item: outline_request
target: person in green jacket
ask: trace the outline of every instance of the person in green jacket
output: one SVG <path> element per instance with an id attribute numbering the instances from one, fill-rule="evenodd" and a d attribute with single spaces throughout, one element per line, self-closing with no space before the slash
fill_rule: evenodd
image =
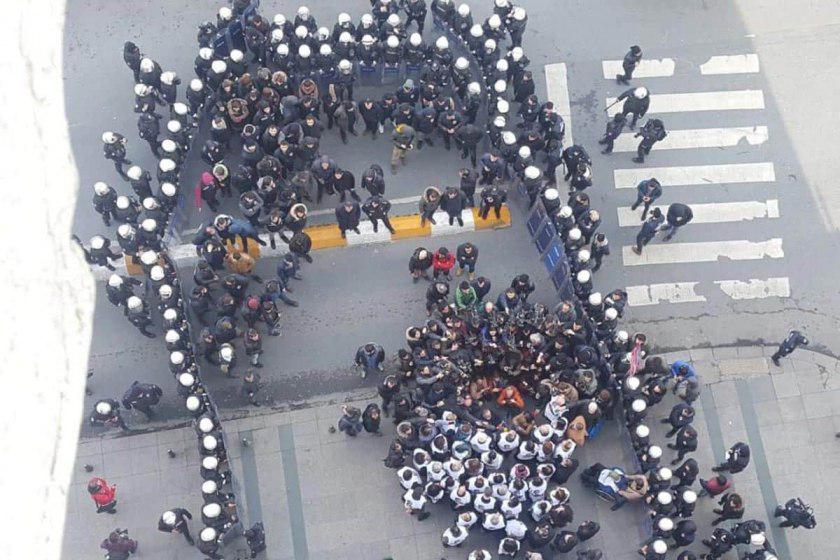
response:
<path id="1" fill-rule="evenodd" d="M 476 305 L 478 298 L 474 288 L 466 281 L 462 281 L 460 284 L 455 296 L 455 301 L 457 310 L 472 309 Z"/>

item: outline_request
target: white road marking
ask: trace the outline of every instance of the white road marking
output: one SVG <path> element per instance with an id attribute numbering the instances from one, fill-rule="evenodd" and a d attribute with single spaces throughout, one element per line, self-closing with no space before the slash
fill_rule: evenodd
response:
<path id="1" fill-rule="evenodd" d="M 759 145 L 765 143 L 769 137 L 768 126 L 752 126 L 750 127 L 710 128 L 698 129 L 669 130 L 667 137 L 655 145 L 655 150 L 667 150 L 705 148 L 730 147 L 736 146 L 744 140 L 751 145 Z M 616 140 L 614 146 L 614 152 L 636 152 L 640 139 L 635 137 L 635 132 L 628 132 L 620 135 Z"/>
<path id="2" fill-rule="evenodd" d="M 678 185 L 689 186 L 693 185 L 765 182 L 775 182 L 774 164 L 770 162 L 760 163 L 689 166 L 649 168 L 614 169 L 614 183 L 617 188 L 635 188 L 640 181 L 653 177 L 657 178 L 663 186 L 673 186 Z"/>
<path id="3" fill-rule="evenodd" d="M 421 197 L 420 195 L 415 196 L 393 199 L 388 200 L 392 205 L 418 203 Z M 332 208 L 323 208 L 325 209 L 320 209 L 309 211 L 308 216 L 333 215 L 336 209 Z M 361 192 L 359 196 L 366 194 L 365 192 Z M 338 202 L 335 204 L 338 205 Z"/>
<path id="4" fill-rule="evenodd" d="M 760 69 L 759 59 L 757 54 L 740 54 L 736 55 L 725 55 L 713 56 L 706 62 L 699 66 L 702 75 L 737 74 L 746 73 L 758 73 Z"/>
<path id="5" fill-rule="evenodd" d="M 374 232 L 372 222 L 368 220 L 364 220 L 360 222 L 359 227 L 361 234 L 357 234 L 352 231 L 347 231 L 346 238 L 348 246 L 360 245 L 364 244 L 389 242 L 391 239 L 391 235 L 388 229 L 380 221 L 378 225 L 378 232 Z"/>
<path id="6" fill-rule="evenodd" d="M 766 280 L 756 279 L 751 279 L 746 282 L 735 280 L 715 281 L 722 291 L 733 299 L 739 300 L 748 299 L 762 299 L 772 297 L 781 297 L 785 298 L 790 297 L 790 287 L 789 278 L 785 277 L 771 278 Z"/>
<path id="7" fill-rule="evenodd" d="M 670 303 L 705 302 L 707 298 L 696 293 L 695 288 L 698 282 L 678 282 L 676 283 L 666 283 L 646 285 L 630 286 L 626 287 L 628 298 L 628 305 L 632 307 L 646 306 L 659 304 L 663 301 Z"/>
<path id="8" fill-rule="evenodd" d="M 695 204 L 690 204 L 693 214 L 693 219 L 687 226 L 698 224 L 736 222 L 765 218 L 780 218 L 778 200 L 771 199 L 766 201 L 755 201 Z M 620 227 L 640 227 L 641 221 L 641 207 L 634 211 L 627 207 L 619 207 L 617 210 Z M 664 211 L 667 205 L 661 204 L 654 206 L 660 206 Z"/>
<path id="9" fill-rule="evenodd" d="M 449 226 L 449 215 L 445 212 L 440 211 L 435 213 L 433 217 L 437 223 L 431 225 L 431 235 L 434 237 L 445 235 L 462 233 L 475 231 L 475 226 L 474 217 L 471 209 L 466 209 L 462 211 L 461 217 L 464 223 L 463 227 L 459 225 L 457 221 L 453 221 L 453 225 Z"/>
<path id="10" fill-rule="evenodd" d="M 779 259 L 784 257 L 781 238 L 773 238 L 766 241 L 756 242 L 745 240 L 735 240 L 712 242 L 664 243 L 659 239 L 654 240 L 643 249 L 642 255 L 637 255 L 631 250 L 631 246 L 626 246 L 622 248 L 624 266 L 635 266 L 661 264 L 715 262 L 721 259 L 734 260 L 756 260 L 766 258 Z"/>
<path id="11" fill-rule="evenodd" d="M 662 59 L 642 59 L 634 71 L 633 78 L 671 77 L 674 73 L 675 67 L 675 61 L 671 58 L 664 58 Z M 602 63 L 603 74 L 605 79 L 614 80 L 617 74 L 624 75 L 622 60 L 603 60 Z"/>
<path id="12" fill-rule="evenodd" d="M 567 68 L 565 63 L 546 64 L 544 68 L 546 78 L 547 100 L 553 101 L 557 114 L 562 117 L 565 123 L 565 144 L 570 145 L 574 144 L 572 132 L 571 118 L 570 97 L 568 86 L 568 77 Z"/>
<path id="13" fill-rule="evenodd" d="M 762 90 L 734 90 L 665 94 L 651 94 L 648 115 L 682 112 L 764 109 L 764 98 Z M 622 103 L 617 103 L 609 108 L 608 113 L 611 116 L 621 111 Z M 606 106 L 609 106 L 615 102 L 617 98 L 611 97 L 606 99 Z"/>

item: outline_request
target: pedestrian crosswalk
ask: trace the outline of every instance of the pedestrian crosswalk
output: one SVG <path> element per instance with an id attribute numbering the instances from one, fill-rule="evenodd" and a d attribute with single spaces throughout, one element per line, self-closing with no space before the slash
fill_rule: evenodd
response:
<path id="1" fill-rule="evenodd" d="M 777 190 L 777 171 L 767 155 L 772 151 L 765 95 L 755 75 L 761 73 L 760 60 L 755 53 L 710 53 L 700 60 L 684 60 L 677 56 L 643 60 L 636 69 L 630 86 L 615 85 L 616 74 L 622 74 L 622 60 L 602 60 L 603 79 L 612 81 L 603 100 L 609 117 L 621 111 L 621 102 L 616 103 L 617 95 L 629 87 L 646 86 L 652 92 L 648 116 L 663 119 L 669 135 L 656 145 L 644 165 L 634 165 L 628 154 L 636 152 L 639 142 L 634 130 L 622 133 L 614 142 L 613 186 L 627 203 L 617 207 L 617 219 L 625 245 L 620 251 L 629 305 L 637 307 L 708 302 L 722 297 L 737 301 L 791 297 L 791 279 L 777 272 L 784 266 L 785 244 L 781 232 L 782 212 Z M 632 251 L 643 209 L 631 210 L 629 204 L 635 200 L 634 190 L 640 181 L 654 177 L 663 185 L 663 196 L 655 203 L 665 211 L 670 203 L 682 202 L 690 205 L 694 219 L 667 243 L 660 235 L 644 247 L 641 256 Z M 696 120 L 705 126 L 684 126 Z M 680 126 L 669 127 L 669 118 Z"/>

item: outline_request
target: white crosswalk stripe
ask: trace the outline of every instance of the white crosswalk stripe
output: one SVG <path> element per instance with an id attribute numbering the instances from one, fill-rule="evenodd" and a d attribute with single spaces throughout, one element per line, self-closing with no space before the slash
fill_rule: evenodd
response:
<path id="1" fill-rule="evenodd" d="M 726 55 L 719 55 L 710 57 L 710 59 L 700 66 L 701 75 L 743 74 L 744 73 L 758 73 L 760 69 L 759 59 L 757 54 L 752 53 L 750 54 Z"/>
<path id="2" fill-rule="evenodd" d="M 546 82 L 547 100 L 553 102 L 556 112 L 565 121 L 565 137 L 564 141 L 566 145 L 570 145 L 574 144 L 572 133 L 571 110 L 570 96 L 568 86 L 568 77 L 567 68 L 565 63 L 546 64 L 544 70 L 546 78 Z"/>
<path id="3" fill-rule="evenodd" d="M 702 224 L 736 222 L 767 218 L 767 219 L 780 218 L 778 199 L 771 199 L 766 201 L 753 201 L 735 202 L 690 204 L 694 219 L 685 227 L 690 227 Z M 617 208 L 619 227 L 640 227 L 642 208 L 634 210 L 628 207 Z M 662 204 L 661 208 L 665 209 L 666 205 Z"/>
<path id="4" fill-rule="evenodd" d="M 655 177 L 664 186 L 684 186 L 772 182 L 776 179 L 773 163 L 767 162 L 760 163 L 664 167 L 621 169 L 614 170 L 614 182 L 616 188 L 635 188 L 641 180 Z"/>
<path id="5" fill-rule="evenodd" d="M 756 73 L 760 72 L 759 56 L 751 52 L 750 54 L 721 55 L 711 56 L 708 60 L 699 66 L 700 75 L 708 75 L 741 74 Z M 642 59 L 634 71 L 633 78 L 651 78 L 670 77 L 674 75 L 678 61 L 673 58 L 661 58 L 659 59 Z M 623 74 L 622 60 L 604 60 L 602 63 L 603 79 L 614 80 L 617 74 Z M 688 66 L 689 62 L 681 61 L 680 66 Z"/>
<path id="6" fill-rule="evenodd" d="M 749 127 L 711 128 L 697 129 L 669 130 L 666 138 L 655 145 L 656 151 L 665 150 L 732 147 L 736 146 L 745 140 L 749 145 L 761 145 L 769 140 L 768 126 L 751 126 Z M 615 141 L 613 151 L 618 152 L 635 152 L 640 142 L 633 132 L 621 134 Z"/>
<path id="7" fill-rule="evenodd" d="M 676 64 L 674 59 L 670 58 L 664 58 L 662 59 L 642 59 L 633 72 L 633 78 L 669 77 L 674 74 Z M 604 60 L 602 63 L 603 74 L 605 79 L 614 80 L 618 74 L 624 75 L 622 60 Z"/>
<path id="8" fill-rule="evenodd" d="M 705 297 L 696 293 L 697 282 L 679 282 L 675 283 L 665 283 L 646 285 L 628 286 L 626 289 L 628 296 L 628 304 L 632 307 L 655 305 L 663 302 L 674 303 L 703 302 L 707 301 Z"/>
<path id="9" fill-rule="evenodd" d="M 779 278 L 770 278 L 766 280 L 752 279 L 748 281 L 730 280 L 716 281 L 715 284 L 719 286 L 721 290 L 733 299 L 739 300 L 760 299 L 772 297 L 781 297 L 786 298 L 791 296 L 789 277 L 781 277 Z"/>
<path id="10" fill-rule="evenodd" d="M 734 260 L 757 260 L 766 258 L 779 259 L 784 257 L 781 238 L 773 238 L 766 241 L 756 242 L 745 240 L 736 240 L 705 242 L 664 243 L 652 242 L 645 247 L 641 255 L 637 255 L 631 250 L 633 246 L 623 246 L 622 251 L 624 266 L 634 266 L 658 264 L 675 264 L 713 262 L 723 259 Z"/>
<path id="11" fill-rule="evenodd" d="M 682 112 L 716 111 L 761 109 L 765 108 L 763 90 L 728 90 L 726 91 L 712 91 L 685 93 L 651 93 L 650 98 L 650 106 L 647 114 L 662 114 Z M 614 104 L 618 98 L 612 97 L 607 97 L 606 102 L 609 117 L 621 111 L 622 103 Z"/>

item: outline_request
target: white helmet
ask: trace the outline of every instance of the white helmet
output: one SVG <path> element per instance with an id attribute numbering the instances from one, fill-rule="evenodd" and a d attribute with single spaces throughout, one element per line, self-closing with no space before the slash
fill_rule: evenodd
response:
<path id="1" fill-rule="evenodd" d="M 278 27 L 282 27 L 286 24 L 287 20 L 286 16 L 284 14 L 278 13 L 273 18 L 273 24 Z"/>
<path id="2" fill-rule="evenodd" d="M 169 526 L 174 526 L 177 520 L 176 515 L 171 511 L 165 511 L 162 515 L 162 519 L 164 523 Z"/>
<path id="3" fill-rule="evenodd" d="M 553 201 L 558 199 L 560 195 L 559 191 L 555 188 L 549 188 L 544 191 L 543 196 L 547 199 L 545 200 Z"/>
<path id="4" fill-rule="evenodd" d="M 387 37 L 386 41 L 386 45 L 391 48 L 397 48 L 399 45 L 399 40 L 395 35 L 391 35 Z"/>
<path id="5" fill-rule="evenodd" d="M 496 69 L 500 72 L 507 72 L 509 68 L 509 65 L 506 59 L 501 59 L 497 61 L 496 65 Z"/>
<path id="6" fill-rule="evenodd" d="M 635 376 L 628 376 L 625 381 L 626 386 L 629 390 L 634 391 L 638 389 L 640 385 L 640 379 Z M 645 404 L 643 400 L 641 404 Z M 644 411 L 644 408 L 640 409 Z"/>
<path id="7" fill-rule="evenodd" d="M 332 54 L 332 49 L 330 45 L 326 44 L 322 44 L 319 49 L 319 53 L 323 56 L 328 56 Z"/>
<path id="8" fill-rule="evenodd" d="M 339 69 L 346 72 L 352 69 L 352 64 L 349 60 L 345 59 L 343 59 L 339 62 L 338 67 Z"/>
<path id="9" fill-rule="evenodd" d="M 166 343 L 173 344 L 180 340 L 180 336 L 176 330 L 170 328 L 165 334 L 164 339 Z"/>
<path id="10" fill-rule="evenodd" d="M 218 486 L 216 482 L 212 480 L 205 480 L 202 484 L 202 493 L 207 494 L 213 494 L 217 492 Z"/>
<path id="11" fill-rule="evenodd" d="M 137 310 L 142 308 L 143 304 L 142 300 L 136 296 L 130 296 L 127 300 L 126 304 L 127 304 L 128 309 L 133 310 Z"/>
<path id="12" fill-rule="evenodd" d="M 311 50 L 309 46 L 304 44 L 299 47 L 298 52 L 299 56 L 304 59 L 309 58 L 311 54 Z"/>
<path id="13" fill-rule="evenodd" d="M 202 446 L 207 450 L 212 451 L 216 449 L 218 445 L 218 442 L 215 436 L 209 435 L 205 435 L 202 440 Z"/>
<path id="14" fill-rule="evenodd" d="M 540 174 L 540 170 L 535 166 L 527 166 L 524 172 L 527 179 L 533 180 L 538 178 Z"/>
<path id="15" fill-rule="evenodd" d="M 230 59 L 234 62 L 241 62 L 244 58 L 244 54 L 241 50 L 237 49 L 232 49 L 230 52 Z"/>
<path id="16" fill-rule="evenodd" d="M 493 87 L 495 92 L 499 94 L 502 94 L 506 92 L 507 88 L 507 83 L 504 79 L 500 79 L 495 82 Z"/>
<path id="17" fill-rule="evenodd" d="M 455 68 L 459 70 L 465 70 L 469 68 L 469 61 L 464 57 L 458 57 L 455 61 Z"/>
<path id="18" fill-rule="evenodd" d="M 95 405 L 95 409 L 98 414 L 103 415 L 109 415 L 112 411 L 112 407 L 109 403 L 100 401 Z"/>
<path id="19" fill-rule="evenodd" d="M 163 313 L 163 318 L 167 321 L 171 322 L 176 320 L 178 316 L 178 313 L 176 309 L 172 308 L 167 308 Z"/>
<path id="20" fill-rule="evenodd" d="M 582 263 L 585 263 L 589 261 L 591 257 L 590 251 L 585 249 L 581 249 L 578 253 L 577 256 L 577 260 Z M 591 304 L 591 300 L 590 298 L 590 302 Z"/>
<path id="21" fill-rule="evenodd" d="M 219 9 L 218 14 L 221 19 L 226 20 L 232 19 L 233 14 L 232 9 L 226 6 L 224 6 Z"/>
<path id="22" fill-rule="evenodd" d="M 618 315 L 618 311 L 614 308 L 610 307 L 605 312 L 605 318 L 608 320 L 612 321 L 617 319 Z"/>
<path id="23" fill-rule="evenodd" d="M 671 519 L 667 517 L 662 517 L 657 524 L 659 529 L 660 530 L 665 532 L 672 531 L 674 527 L 674 523 Z"/>
<path id="24" fill-rule="evenodd" d="M 488 24 L 491 29 L 498 29 L 501 25 L 501 18 L 497 15 L 499 14 L 492 14 L 488 19 Z"/>
<path id="25" fill-rule="evenodd" d="M 667 467 L 662 467 L 658 469 L 658 478 L 663 481 L 668 481 L 673 477 L 673 473 L 671 469 Z M 683 495 L 685 498 L 685 493 Z M 696 500 L 696 494 L 695 497 Z"/>
<path id="26" fill-rule="evenodd" d="M 181 365 L 184 363 L 185 357 L 183 353 L 179 351 L 173 351 L 170 355 L 170 363 L 174 365 Z M 174 333 L 178 336 L 176 331 L 172 330 L 167 331 L 167 335 L 168 337 L 170 332 Z"/>
<path id="27" fill-rule="evenodd" d="M 685 503 L 692 504 L 696 502 L 698 496 L 695 491 L 691 490 L 685 490 L 682 495 L 682 499 Z"/>
<path id="28" fill-rule="evenodd" d="M 498 99 L 497 101 L 496 108 L 497 112 L 503 114 L 507 114 L 509 111 L 509 102 L 504 99 Z"/>
<path id="29" fill-rule="evenodd" d="M 224 74 L 227 70 L 227 65 L 224 61 L 220 60 L 214 60 L 211 65 L 211 69 L 214 73 L 219 74 Z"/>
<path id="30" fill-rule="evenodd" d="M 115 133 L 108 131 L 109 132 L 104 132 L 102 136 L 102 141 L 107 144 L 112 144 L 116 142 L 117 142 L 117 137 Z"/>
<path id="31" fill-rule="evenodd" d="M 506 8 L 510 5 L 509 4 L 508 0 L 495 0 L 494 4 L 495 4 L 496 7 L 501 8 Z"/>
<path id="32" fill-rule="evenodd" d="M 142 97 L 148 95 L 152 90 L 151 86 L 143 84 L 136 84 L 134 87 L 134 91 L 135 95 Z"/>
<path id="33" fill-rule="evenodd" d="M 182 126 L 179 120 L 169 120 L 167 123 L 167 130 L 171 133 L 177 133 L 182 130 Z"/>
<path id="34" fill-rule="evenodd" d="M 198 425 L 199 429 L 202 433 L 206 434 L 212 431 L 215 427 L 214 423 L 209 417 L 205 417 L 200 419 Z"/>
<path id="35" fill-rule="evenodd" d="M 330 34 L 329 30 L 325 27 L 322 26 L 317 29 L 317 39 L 320 41 L 325 41 L 329 39 Z"/>
<path id="36" fill-rule="evenodd" d="M 147 266 L 151 266 L 158 262 L 159 256 L 155 251 L 151 250 L 141 252 L 140 257 L 141 263 Z"/>
<path id="37" fill-rule="evenodd" d="M 150 211 L 159 208 L 159 205 L 157 201 L 152 195 L 143 199 L 142 205 L 145 210 Z"/>
<path id="38" fill-rule="evenodd" d="M 582 236 L 582 234 L 579 228 L 575 227 L 574 227 L 569 230 L 568 235 L 569 239 L 573 241 L 578 241 Z"/>
<path id="39" fill-rule="evenodd" d="M 479 24 L 474 24 L 470 29 L 470 35 L 475 38 L 481 37 L 483 34 L 483 29 L 481 25 Z"/>
<path id="40" fill-rule="evenodd" d="M 187 396 L 185 403 L 187 409 L 192 412 L 198 411 L 200 408 L 200 402 L 199 398 L 194 395 Z M 210 456 L 205 459 L 211 458 Z"/>
<path id="41" fill-rule="evenodd" d="M 373 24 L 373 17 L 370 13 L 366 13 L 361 16 L 361 23 L 365 26 L 369 26 Z"/>
<path id="42" fill-rule="evenodd" d="M 122 237 L 128 237 L 132 235 L 134 231 L 130 224 L 121 224 L 117 229 L 117 234 Z"/>
<path id="43" fill-rule="evenodd" d="M 215 502 L 211 502 L 202 507 L 202 514 L 209 518 L 214 518 L 218 517 L 221 513 L 221 505 Z"/>
<path id="44" fill-rule="evenodd" d="M 172 85 L 173 82 L 177 76 L 175 72 L 171 71 L 166 71 L 161 74 L 161 82 L 168 85 Z"/>
<path id="45" fill-rule="evenodd" d="M 151 279 L 155 282 L 159 282 L 164 279 L 165 275 L 163 268 L 159 265 L 154 265 L 151 269 L 149 273 Z"/>
<path id="46" fill-rule="evenodd" d="M 506 119 L 502 116 L 496 116 L 493 120 L 493 125 L 498 128 L 503 128 L 506 124 Z"/>
<path id="47" fill-rule="evenodd" d="M 563 205 L 560 209 L 558 213 L 561 218 L 568 218 L 572 216 L 573 215 L 573 211 L 571 207 L 567 205 Z"/>
<path id="48" fill-rule="evenodd" d="M 209 470 L 213 470 L 217 468 L 219 462 L 217 457 L 211 456 L 207 456 L 202 459 L 202 467 Z"/>
<path id="49" fill-rule="evenodd" d="M 524 20 L 526 16 L 526 12 L 524 8 L 518 6 L 514 8 L 513 13 L 513 18 L 518 21 L 522 21 Z"/>
<path id="50" fill-rule="evenodd" d="M 161 171 L 166 172 L 171 172 L 176 168 L 176 164 L 173 160 L 168 158 L 163 158 L 159 163 L 159 167 Z"/>
<path id="51" fill-rule="evenodd" d="M 388 16 L 387 20 L 386 20 L 389 25 L 394 26 L 398 25 L 400 22 L 400 16 L 395 13 L 393 13 Z"/>
<path id="52" fill-rule="evenodd" d="M 154 63 L 151 59 L 146 57 L 141 60 L 140 65 L 140 70 L 147 73 L 153 71 L 154 67 Z"/>
<path id="53" fill-rule="evenodd" d="M 631 405 L 632 410 L 637 413 L 640 413 L 646 410 L 647 406 L 643 399 L 635 399 Z"/>
<path id="54" fill-rule="evenodd" d="M 497 47 L 497 44 L 495 40 L 491 38 L 487 38 L 489 39 L 485 40 L 484 45 L 485 50 L 491 51 L 495 51 Z"/>
<path id="55" fill-rule="evenodd" d="M 115 273 L 111 274 L 108 280 L 108 285 L 113 288 L 118 288 L 123 284 L 123 280 L 121 276 Z"/>
<path id="56" fill-rule="evenodd" d="M 99 182 L 94 183 L 93 188 L 97 195 L 103 196 L 109 192 L 109 187 L 106 182 L 101 181 L 97 181 Z"/>
<path id="57" fill-rule="evenodd" d="M 510 131 L 503 131 L 501 134 L 502 141 L 507 145 L 511 145 L 516 143 L 516 138 L 514 133 Z"/>
<path id="58" fill-rule="evenodd" d="M 200 539 L 204 542 L 211 542 L 215 540 L 217 536 L 216 530 L 211 527 L 205 527 L 200 533 Z"/>
<path id="59" fill-rule="evenodd" d="M 668 550 L 666 543 L 660 539 L 656 539 L 652 544 L 653 551 L 658 554 L 666 554 Z"/>
<path id="60" fill-rule="evenodd" d="M 304 20 L 309 18 L 310 14 L 310 11 L 308 7 L 304 6 L 300 6 L 297 11 L 297 16 Z"/>
<path id="61" fill-rule="evenodd" d="M 363 36 L 361 41 L 363 45 L 368 46 L 369 46 L 373 45 L 375 41 L 373 37 L 367 34 Z"/>
<path id="62" fill-rule="evenodd" d="M 592 292 L 588 298 L 588 302 L 590 306 L 596 307 L 600 306 L 603 302 L 603 298 L 601 292 Z M 580 261 L 581 253 L 586 252 L 587 261 L 589 258 L 589 252 L 585 250 L 578 251 L 578 259 Z"/>
<path id="63" fill-rule="evenodd" d="M 520 158 L 526 159 L 530 157 L 531 155 L 531 151 L 529 147 L 527 146 L 521 146 L 518 150 L 518 154 Z"/>
<path id="64" fill-rule="evenodd" d="M 650 435 L 650 431 L 649 427 L 643 424 L 641 424 L 636 427 L 635 431 L 635 435 L 640 438 L 645 438 Z"/>
<path id="65" fill-rule="evenodd" d="M 294 31 L 295 36 L 299 38 L 300 39 L 305 39 L 308 35 L 308 30 L 305 26 L 301 25 L 297 26 Z"/>
<path id="66" fill-rule="evenodd" d="M 418 33 L 415 32 L 411 34 L 409 38 L 409 42 L 412 46 L 417 47 L 421 45 L 422 41 L 422 36 Z"/>
<path id="67" fill-rule="evenodd" d="M 338 14 L 337 20 L 340 25 L 345 25 L 351 22 L 351 16 L 347 13 L 343 13 Z"/>
<path id="68" fill-rule="evenodd" d="M 474 95 L 478 95 L 481 91 L 481 87 L 479 83 L 474 81 L 468 84 L 467 89 L 468 93 Z"/>
<path id="69" fill-rule="evenodd" d="M 213 54 L 213 49 L 208 47 L 203 47 L 199 49 L 198 53 L 200 58 L 204 60 L 211 60 L 212 57 L 214 53 Z"/>
<path id="70" fill-rule="evenodd" d="M 621 342 L 626 343 L 629 339 L 629 334 L 626 330 L 621 330 L 616 333 L 616 338 Z"/>
<path id="71" fill-rule="evenodd" d="M 662 454 L 662 448 L 656 445 L 651 445 L 648 449 L 648 455 L 653 458 L 657 459 L 661 458 Z"/>
<path id="72" fill-rule="evenodd" d="M 464 3 L 463 3 L 459 5 L 457 9 L 458 13 L 461 17 L 467 17 L 470 13 L 470 8 L 468 4 Z"/>
<path id="73" fill-rule="evenodd" d="M 197 78 L 190 80 L 190 89 L 195 92 L 200 92 L 203 88 L 203 84 L 201 80 Z"/>
<path id="74" fill-rule="evenodd" d="M 750 543 L 752 546 L 759 547 L 764 546 L 766 540 L 766 536 L 762 533 L 755 533 L 750 536 Z"/>
<path id="75" fill-rule="evenodd" d="M 524 55 L 524 50 L 520 47 L 514 47 L 510 52 L 511 58 L 516 62 L 518 62 Z"/>
<path id="76" fill-rule="evenodd" d="M 447 38 L 443 36 L 440 36 L 435 42 L 435 47 L 440 50 L 445 50 L 449 48 L 449 43 Z"/>
<path id="77" fill-rule="evenodd" d="M 169 153 L 173 153 L 177 152 L 177 144 L 172 140 L 166 137 L 161 143 L 161 147 L 165 152 Z"/>
<path id="78" fill-rule="evenodd" d="M 90 245 L 92 249 L 102 249 L 105 244 L 105 240 L 102 236 L 96 235 L 90 239 Z"/>
<path id="79" fill-rule="evenodd" d="M 229 344 L 223 344 L 219 350 L 221 358 L 228 361 L 232 360 L 233 356 L 233 347 Z"/>
<path id="80" fill-rule="evenodd" d="M 672 503 L 673 497 L 670 492 L 660 491 L 657 495 L 656 500 L 659 504 L 668 505 Z M 661 454 L 661 449 L 660 452 Z"/>
<path id="81" fill-rule="evenodd" d="M 277 46 L 276 51 L 277 54 L 283 56 L 287 56 L 289 53 L 289 48 L 288 44 L 284 43 L 282 43 Z"/>
<path id="82" fill-rule="evenodd" d="M 589 282 L 591 278 L 591 274 L 590 271 L 586 270 L 582 270 L 577 273 L 577 281 L 580 283 L 585 283 Z"/>
<path id="83" fill-rule="evenodd" d="M 279 43 L 283 40 L 284 36 L 284 32 L 282 28 L 276 28 L 271 31 L 271 43 Z"/>
<path id="84" fill-rule="evenodd" d="M 637 99 L 643 99 L 647 96 L 649 92 L 648 92 L 647 88 L 641 86 L 634 89 L 633 94 Z"/>

